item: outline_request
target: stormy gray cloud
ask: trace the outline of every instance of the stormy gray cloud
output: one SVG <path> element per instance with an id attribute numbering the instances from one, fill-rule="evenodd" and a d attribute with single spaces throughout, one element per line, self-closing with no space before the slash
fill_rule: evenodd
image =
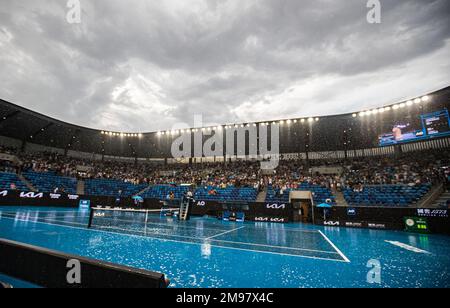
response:
<path id="1" fill-rule="evenodd" d="M 0 97 L 23 106 L 65 121 L 100 129 L 128 131 L 153 131 L 169 128 L 180 121 L 192 127 L 194 116 L 202 115 L 205 123 L 231 123 L 308 116 L 317 116 L 362 110 L 411 98 L 450 85 L 450 4 L 449 0 L 382 0 L 382 24 L 368 24 L 366 0 L 186 0 L 145 1 L 141 0 L 80 0 L 82 11 L 81 24 L 71 24 L 66 21 L 67 0 L 0 0 Z"/>

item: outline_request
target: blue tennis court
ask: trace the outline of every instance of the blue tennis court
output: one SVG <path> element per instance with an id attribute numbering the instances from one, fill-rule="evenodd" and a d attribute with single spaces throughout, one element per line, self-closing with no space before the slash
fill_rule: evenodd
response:
<path id="1" fill-rule="evenodd" d="M 162 272 L 172 281 L 170 287 L 366 287 L 450 287 L 450 237 L 438 235 L 421 235 L 402 232 L 322 227 L 302 224 L 239 223 L 225 222 L 210 218 L 194 218 L 189 221 L 182 221 L 154 214 L 144 221 L 140 214 L 126 213 L 106 219 L 96 217 L 92 229 L 87 228 L 89 215 L 88 211 L 45 208 L 4 207 L 0 209 L 0 237 L 73 254 L 139 268 Z M 379 280 L 375 283 L 368 278 L 374 260 L 380 264 Z"/>

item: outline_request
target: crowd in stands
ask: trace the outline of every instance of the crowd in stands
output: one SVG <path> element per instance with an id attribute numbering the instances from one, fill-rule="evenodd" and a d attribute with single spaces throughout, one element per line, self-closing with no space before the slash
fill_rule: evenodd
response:
<path id="1" fill-rule="evenodd" d="M 450 175 L 449 168 L 449 151 L 434 151 L 404 154 L 394 157 L 372 157 L 363 159 L 314 161 L 282 160 L 277 169 L 270 172 L 261 172 L 259 163 L 250 161 L 239 161 L 226 163 L 180 164 L 169 165 L 150 163 L 142 163 L 107 161 L 97 161 L 73 158 L 53 153 L 21 153 L 16 149 L 12 148 L 0 147 L 0 153 L 16 155 L 21 162 L 20 167 L 8 162 L 2 161 L 0 165 L 0 171 L 13 173 L 18 172 L 31 172 L 36 178 L 36 173 L 48 173 L 68 178 L 81 178 L 87 180 L 114 180 L 137 186 L 136 191 L 140 191 L 142 187 L 154 185 L 168 185 L 193 184 L 197 187 L 203 188 L 201 193 L 211 196 L 217 195 L 229 188 L 251 188 L 257 192 L 265 190 L 269 191 L 271 200 L 284 200 L 288 194 L 290 190 L 305 188 L 316 189 L 321 194 L 327 199 L 328 191 L 345 191 L 362 192 L 365 187 L 373 185 L 398 185 L 419 186 L 423 184 L 448 181 Z M 313 174 L 310 167 L 326 165 L 341 166 L 342 174 L 329 175 Z M 125 189 L 133 190 L 126 185 Z"/>
<path id="2" fill-rule="evenodd" d="M 449 151 L 439 152 L 430 151 L 430 152 L 413 153 L 405 154 L 396 158 L 385 158 L 357 160 L 352 161 L 351 165 L 346 166 L 343 176 L 346 186 L 350 186 L 362 184 L 367 185 L 393 185 L 404 184 L 412 186 L 428 183 L 444 182 L 449 175 Z"/>
<path id="3" fill-rule="evenodd" d="M 0 172 L 11 173 L 17 173 L 18 171 L 18 166 L 12 162 L 8 160 L 6 160 L 0 159 Z M 13 155 L 17 154 L 16 153 L 16 149 L 11 147 L 5 147 L 0 145 L 0 154 Z"/>

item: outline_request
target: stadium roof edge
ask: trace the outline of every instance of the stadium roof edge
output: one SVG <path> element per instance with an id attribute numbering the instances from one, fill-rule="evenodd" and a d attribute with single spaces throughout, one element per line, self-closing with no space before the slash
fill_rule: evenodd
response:
<path id="1" fill-rule="evenodd" d="M 31 110 L 16 104 L 10 102 L 0 98 L 0 104 L 6 105 L 21 112 L 47 121 L 52 122 L 76 129 L 79 129 L 87 131 L 95 132 L 99 133 L 103 131 L 112 131 L 107 129 L 103 129 L 91 128 L 67 122 L 48 116 L 36 111 Z M 399 101 L 395 103 L 388 104 L 381 106 L 372 109 L 387 107 L 396 105 L 418 97 L 429 95 L 440 94 L 440 92 L 450 91 L 450 85 L 448 86 L 432 92 L 426 93 L 422 95 Z M 316 118 L 318 117 L 322 119 L 327 118 L 339 117 L 350 116 L 363 110 L 356 111 L 339 114 L 320 116 L 311 116 L 297 117 L 300 118 Z M 294 118 L 284 119 L 252 121 L 241 123 L 232 123 L 234 124 L 261 123 L 281 121 L 286 121 Z M 150 132 L 140 132 L 143 134 L 155 134 L 159 131 L 152 131 Z M 232 125 L 230 124 L 221 124 L 224 125 Z M 131 133 L 139 133 L 137 132 L 128 132 Z M 116 132 L 121 132 L 119 131 L 113 131 Z"/>

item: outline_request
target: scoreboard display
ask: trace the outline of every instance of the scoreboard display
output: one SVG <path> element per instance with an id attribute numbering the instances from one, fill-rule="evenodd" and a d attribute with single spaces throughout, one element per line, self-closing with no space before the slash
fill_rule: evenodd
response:
<path id="1" fill-rule="evenodd" d="M 409 142 L 412 142 L 444 136 L 450 136 L 450 118 L 448 110 L 444 109 L 436 112 L 420 115 L 420 119 L 411 119 L 394 123 L 392 125 L 392 130 L 379 136 L 378 141 L 380 146 L 387 146 Z"/>
<path id="2" fill-rule="evenodd" d="M 426 219 L 425 218 L 413 217 L 406 217 L 404 218 L 405 226 L 405 231 L 409 232 L 420 233 L 427 233 L 429 232 L 428 223 Z"/>
<path id="3" fill-rule="evenodd" d="M 427 117 L 423 117 L 422 119 L 426 130 L 426 134 L 430 136 L 440 135 L 448 133 L 450 131 L 449 124 L 449 115 L 447 110 L 439 112 L 432 114 L 431 114 Z"/>

